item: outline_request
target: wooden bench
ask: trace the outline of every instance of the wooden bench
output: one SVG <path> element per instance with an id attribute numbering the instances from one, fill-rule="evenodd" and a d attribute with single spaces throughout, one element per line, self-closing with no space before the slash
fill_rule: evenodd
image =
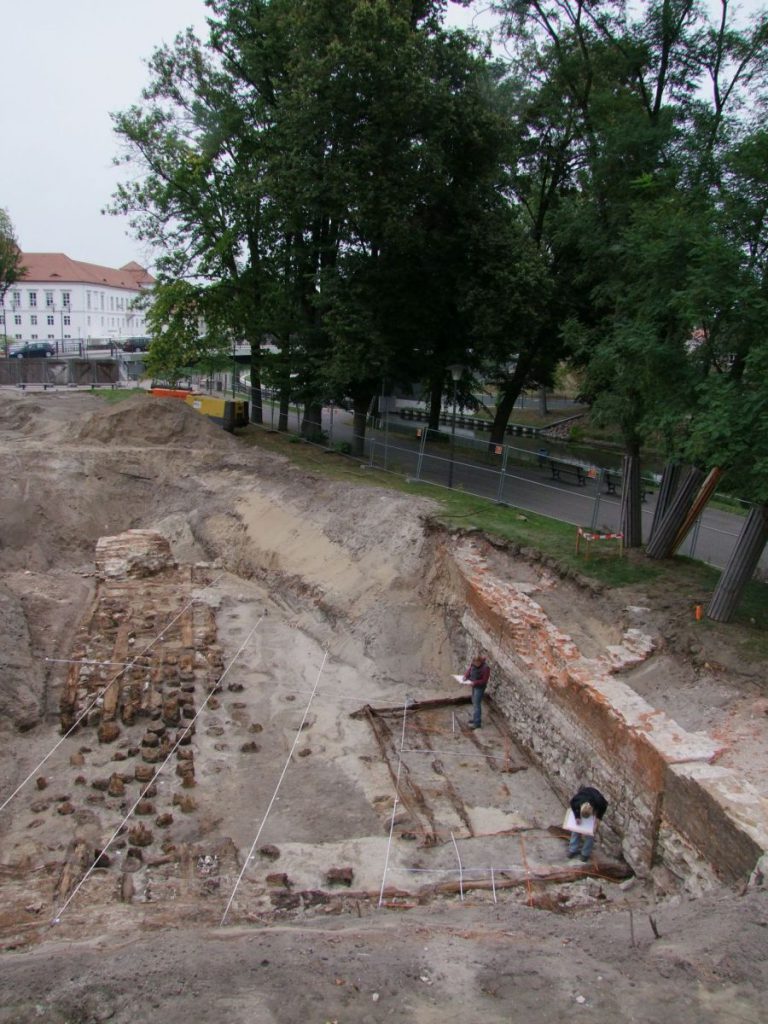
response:
<path id="1" fill-rule="evenodd" d="M 566 462 L 560 462 L 550 459 L 549 463 L 552 479 L 560 481 L 563 474 L 574 476 L 578 486 L 585 486 L 586 482 L 586 476 L 583 469 L 580 465 Z"/>

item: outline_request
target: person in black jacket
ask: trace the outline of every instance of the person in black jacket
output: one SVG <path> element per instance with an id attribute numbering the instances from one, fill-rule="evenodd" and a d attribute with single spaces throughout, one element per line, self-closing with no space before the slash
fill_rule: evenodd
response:
<path id="1" fill-rule="evenodd" d="M 600 791 L 593 787 L 586 786 L 580 788 L 570 801 L 570 806 L 577 822 L 587 821 L 594 816 L 597 820 L 595 824 L 595 831 L 597 826 L 597 822 L 602 820 L 608 806 L 607 801 Z M 572 858 L 580 855 L 583 862 L 589 861 L 594 844 L 595 834 L 585 834 L 572 831 L 568 849 L 568 857 Z"/>

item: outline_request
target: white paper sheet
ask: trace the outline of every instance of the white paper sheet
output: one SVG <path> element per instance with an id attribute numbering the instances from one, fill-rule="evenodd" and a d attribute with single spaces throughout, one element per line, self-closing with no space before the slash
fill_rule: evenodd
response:
<path id="1" fill-rule="evenodd" d="M 577 821 L 570 807 L 569 807 L 563 824 L 563 828 L 569 831 L 587 835 L 593 835 L 596 827 L 596 816 L 593 814 L 590 818 Z"/>

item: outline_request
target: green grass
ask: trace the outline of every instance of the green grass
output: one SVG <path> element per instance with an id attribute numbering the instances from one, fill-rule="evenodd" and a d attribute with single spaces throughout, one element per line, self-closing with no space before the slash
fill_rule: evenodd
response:
<path id="1" fill-rule="evenodd" d="M 116 403 L 127 399 L 133 397 L 138 394 L 145 395 L 148 393 L 142 388 L 119 389 L 103 388 L 97 388 L 89 393 L 112 403 Z"/>
<path id="2" fill-rule="evenodd" d="M 237 434 L 245 443 L 283 455 L 305 471 L 363 486 L 376 486 L 431 499 L 437 506 L 434 519 L 448 527 L 480 531 L 524 548 L 536 549 L 543 557 L 554 559 L 562 570 L 594 580 L 610 588 L 634 587 L 643 589 L 651 601 L 658 599 L 674 606 L 685 620 L 693 622 L 695 605 L 706 606 L 719 578 L 719 571 L 703 563 L 681 556 L 666 561 L 651 561 L 639 550 L 628 550 L 619 558 L 614 542 L 592 542 L 589 558 L 575 552 L 576 527 L 456 490 L 451 491 L 424 483 L 409 483 L 401 476 L 369 467 L 362 460 L 327 451 L 287 435 L 250 426 Z M 768 657 L 768 584 L 750 581 L 732 623 L 725 626 L 702 619 L 695 627 L 742 647 L 747 658 Z"/>

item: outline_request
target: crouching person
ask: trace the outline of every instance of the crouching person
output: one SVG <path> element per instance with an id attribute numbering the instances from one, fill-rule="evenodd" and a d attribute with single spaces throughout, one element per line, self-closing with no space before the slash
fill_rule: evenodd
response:
<path id="1" fill-rule="evenodd" d="M 589 861 L 593 849 L 597 827 L 597 822 L 602 820 L 608 806 L 607 801 L 600 791 L 593 787 L 581 787 L 570 801 L 570 807 L 576 820 L 577 824 L 588 823 L 594 818 L 594 828 L 591 834 L 572 831 L 568 849 L 568 857 L 572 858 L 580 855 L 582 862 Z"/>

